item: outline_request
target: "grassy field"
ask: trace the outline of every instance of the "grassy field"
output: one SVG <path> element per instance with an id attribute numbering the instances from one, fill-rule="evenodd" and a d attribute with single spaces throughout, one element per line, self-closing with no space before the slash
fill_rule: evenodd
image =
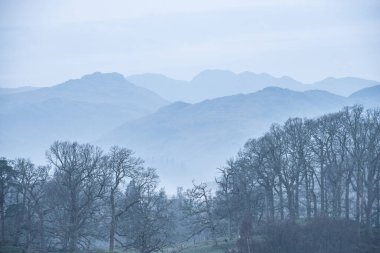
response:
<path id="1" fill-rule="evenodd" d="M 226 248 L 230 245 L 224 242 L 220 242 L 218 246 L 214 246 L 212 242 L 204 242 L 198 244 L 186 247 L 181 249 L 175 248 L 168 248 L 163 250 L 162 252 L 165 253 L 226 253 Z M 0 253 L 23 253 L 22 249 L 20 248 L 9 246 L 0 246 Z M 139 253 L 135 251 L 129 251 L 127 252 L 123 251 L 117 251 L 115 252 L 124 253 Z M 104 250 L 96 250 L 92 252 L 101 253 L 105 253 L 108 251 Z M 62 253 L 72 253 L 70 252 L 59 252 Z M 77 252 L 80 253 L 84 253 L 82 252 Z"/>
<path id="2" fill-rule="evenodd" d="M 9 246 L 0 246 L 0 253 L 23 253 L 22 249 L 17 247 Z"/>
<path id="3" fill-rule="evenodd" d="M 221 242 L 218 243 L 218 246 L 213 246 L 215 245 L 211 242 L 204 242 L 175 251 L 174 249 L 170 249 L 164 250 L 164 253 L 170 253 L 174 252 L 179 253 L 225 253 L 227 248 L 231 248 L 234 244 L 231 243 Z"/>
<path id="4" fill-rule="evenodd" d="M 225 252 L 225 248 L 223 247 L 217 247 L 210 245 L 200 245 L 198 246 L 192 247 L 185 249 L 179 252 L 184 253 L 223 253 Z"/>

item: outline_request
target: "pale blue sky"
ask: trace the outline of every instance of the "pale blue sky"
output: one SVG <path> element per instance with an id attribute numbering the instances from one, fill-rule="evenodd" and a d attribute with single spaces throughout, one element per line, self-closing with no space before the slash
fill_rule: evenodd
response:
<path id="1" fill-rule="evenodd" d="M 305 82 L 313 82 L 328 76 L 356 76 L 380 81 L 380 0 L 352 0 L 285 1 L 263 0 L 254 1 L 234 0 L 148 0 L 131 1 L 127 0 L 111 1 L 85 0 L 81 1 L 67 0 L 52 0 L 48 1 L 36 0 L 0 0 L 0 87 L 14 87 L 26 85 L 49 86 L 96 71 L 109 72 L 117 71 L 125 75 L 150 72 L 161 73 L 180 79 L 190 79 L 198 72 L 205 69 L 226 69 L 238 72 L 244 71 L 265 72 L 278 76 L 288 75 Z"/>

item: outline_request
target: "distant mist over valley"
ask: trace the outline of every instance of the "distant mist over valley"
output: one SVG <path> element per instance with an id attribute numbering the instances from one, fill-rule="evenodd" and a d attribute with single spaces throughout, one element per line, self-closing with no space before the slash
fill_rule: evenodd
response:
<path id="1" fill-rule="evenodd" d="M 247 139 L 260 135 L 267 131 L 272 123 L 280 123 L 291 117 L 313 117 L 338 110 L 345 106 L 357 104 L 362 104 L 367 107 L 375 107 L 380 105 L 380 82 L 351 77 L 343 78 L 327 78 L 313 84 L 304 84 L 289 77 L 276 78 L 268 74 L 255 74 L 251 72 L 235 73 L 222 70 L 205 70 L 189 81 L 175 80 L 160 74 L 144 74 L 125 77 L 117 73 L 94 73 L 53 86 L 42 88 L 25 87 L 21 88 L 0 88 L 0 153 L 8 157 L 29 157 L 40 164 L 45 162 L 44 152 L 54 140 L 68 140 L 93 143 L 105 147 L 120 145 L 130 148 L 146 160 L 147 165 L 158 168 L 162 185 L 173 193 L 178 185 L 190 186 L 192 179 L 212 181 L 215 174 L 215 168 L 223 165 L 228 157 L 234 156 Z"/>

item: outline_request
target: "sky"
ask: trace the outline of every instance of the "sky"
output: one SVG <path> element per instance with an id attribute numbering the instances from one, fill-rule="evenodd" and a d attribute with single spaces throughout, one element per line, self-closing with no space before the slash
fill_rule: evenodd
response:
<path id="1" fill-rule="evenodd" d="M 125 0 L 48 0 L 0 0 L 0 87 L 39 86 L 50 86 L 97 71 L 104 72 L 117 72 L 127 75 L 146 73 L 161 73 L 176 79 L 189 80 L 200 71 L 207 69 L 224 69 L 236 72 L 251 71 L 257 73 L 265 72 L 279 77 L 286 75 L 307 83 L 311 83 L 332 76 L 336 77 L 353 76 L 375 80 L 380 80 L 380 1 L 376 0 L 282 0 L 141 0 L 137 1 Z"/>

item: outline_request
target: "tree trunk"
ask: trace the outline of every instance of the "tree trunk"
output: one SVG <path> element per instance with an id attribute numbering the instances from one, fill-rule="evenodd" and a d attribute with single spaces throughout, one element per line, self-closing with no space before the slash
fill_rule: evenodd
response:
<path id="1" fill-rule="evenodd" d="M 326 213 L 325 200 L 325 187 L 324 168 L 323 164 L 321 164 L 320 181 L 320 185 L 321 203 L 321 214 L 323 217 Z"/>
<path id="2" fill-rule="evenodd" d="M 266 202 L 266 215 L 267 221 L 273 222 L 274 220 L 274 212 L 275 214 L 274 205 L 273 188 L 272 190 L 271 186 L 267 186 L 266 193 L 266 198 L 265 196 Z"/>
<path id="3" fill-rule="evenodd" d="M 345 188 L 345 217 L 348 221 L 350 217 L 350 202 L 349 198 L 350 190 L 350 182 L 349 178 L 346 179 Z"/>
<path id="4" fill-rule="evenodd" d="M 360 185 L 360 181 L 358 178 L 357 182 L 356 197 L 356 203 L 355 201 L 356 208 L 355 219 L 359 224 L 360 220 L 360 188 L 359 183 Z"/>
<path id="5" fill-rule="evenodd" d="M 296 219 L 300 218 L 299 217 L 299 179 L 297 179 L 296 182 L 296 186 L 294 198 L 294 204 L 293 202 L 294 208 L 294 214 Z"/>
<path id="6" fill-rule="evenodd" d="M 70 217 L 69 240 L 69 250 L 73 252 L 75 252 L 77 249 L 78 235 L 77 227 L 78 223 L 78 213 L 77 194 L 75 190 L 76 189 L 71 189 L 71 211 Z"/>
<path id="7" fill-rule="evenodd" d="M 367 204 L 365 208 L 366 222 L 366 231 L 368 238 L 372 238 L 372 208 L 374 200 L 373 193 L 374 188 L 373 185 L 373 181 L 371 180 L 369 180 L 367 184 Z"/>
<path id="8" fill-rule="evenodd" d="M 311 217 L 311 209 L 310 192 L 310 184 L 307 169 L 306 171 L 306 167 L 305 170 L 305 186 L 306 202 L 306 210 L 307 218 L 310 219 Z"/>
<path id="9" fill-rule="evenodd" d="M 111 216 L 110 233 L 109 250 L 110 253 L 112 253 L 114 250 L 115 232 L 116 223 L 115 208 L 114 192 L 111 192 L 110 201 L 111 199 Z"/>
<path id="10" fill-rule="evenodd" d="M 1 201 L 0 207 L 1 217 L 1 242 L 4 243 L 5 241 L 5 218 L 4 203 L 3 198 L 5 197 L 1 196 L 2 200 Z"/>
<path id="11" fill-rule="evenodd" d="M 296 218 L 296 214 L 294 206 L 294 195 L 292 190 L 287 185 L 286 189 L 287 199 L 288 204 L 288 208 L 290 219 L 294 221 Z"/>
<path id="12" fill-rule="evenodd" d="M 270 201 L 270 216 L 271 222 L 273 222 L 275 217 L 274 218 L 275 214 L 274 199 L 273 188 L 271 188 L 270 191 L 269 199 Z"/>
<path id="13" fill-rule="evenodd" d="M 311 182 L 312 185 L 311 192 L 313 204 L 313 213 L 314 217 L 317 217 L 318 213 L 317 212 L 317 197 L 314 191 L 315 189 L 314 175 L 313 177 L 312 175 Z"/>
<path id="14" fill-rule="evenodd" d="M 280 206 L 280 214 L 281 220 L 284 220 L 284 203 L 283 196 L 282 185 L 280 181 L 279 186 L 280 186 L 279 190 Z"/>
<path id="15" fill-rule="evenodd" d="M 376 196 L 377 200 L 376 217 L 376 223 L 375 223 L 377 228 L 380 229 L 380 179 L 379 181 L 378 179 L 377 184 L 376 190 L 377 192 Z M 378 237 L 378 240 L 376 241 L 380 242 L 380 233 L 377 233 Z"/>
<path id="16" fill-rule="evenodd" d="M 39 220 L 40 243 L 40 252 L 42 253 L 46 252 L 45 234 L 44 227 L 44 221 L 42 212 L 38 212 Z"/>

